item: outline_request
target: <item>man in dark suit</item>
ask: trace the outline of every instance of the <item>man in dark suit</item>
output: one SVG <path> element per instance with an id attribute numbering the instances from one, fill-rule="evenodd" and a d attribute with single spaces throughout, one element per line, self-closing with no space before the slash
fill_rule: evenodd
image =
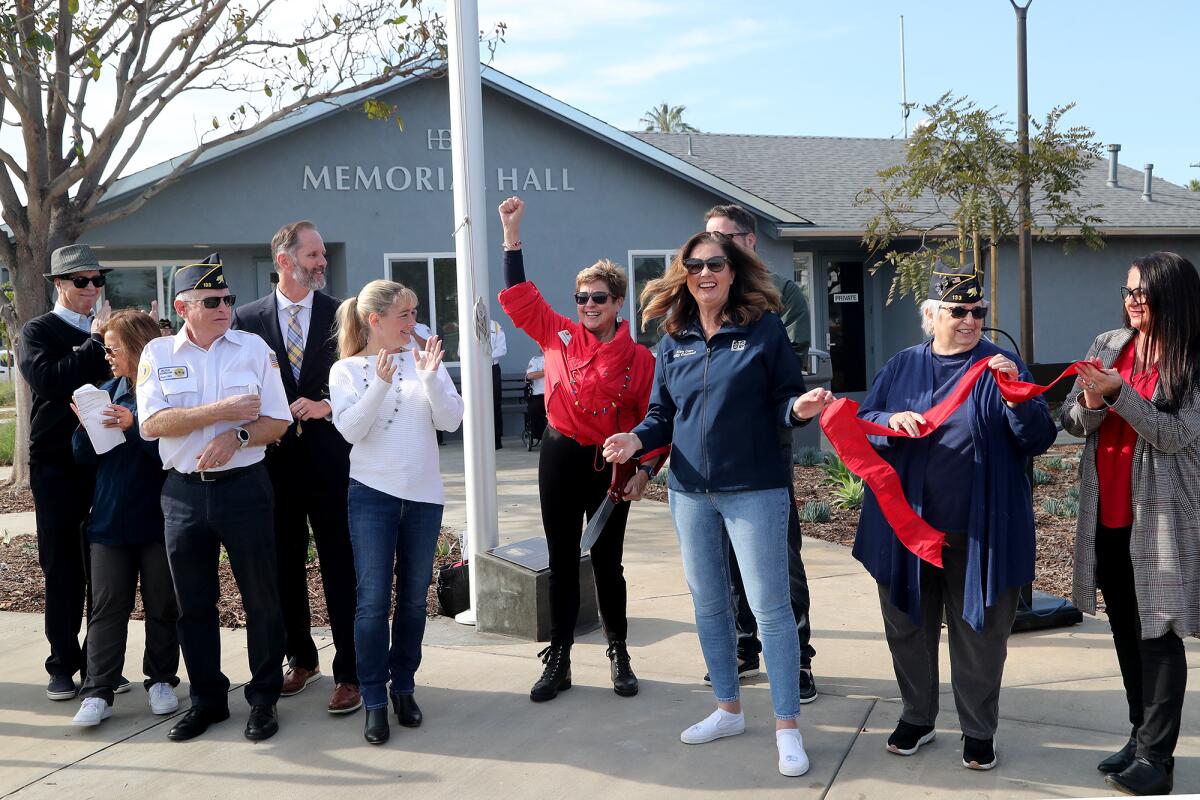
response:
<path id="1" fill-rule="evenodd" d="M 329 370 L 338 357 L 333 332 L 338 301 L 323 293 L 327 263 L 323 240 L 312 221 L 299 221 L 283 226 L 272 239 L 272 252 L 278 277 L 278 288 L 267 296 L 236 309 L 235 327 L 260 335 L 276 353 L 294 421 L 278 444 L 267 451 L 266 463 L 274 489 L 279 591 L 285 624 L 288 665 L 281 696 L 295 695 L 321 676 L 317 650 L 311 634 L 306 565 L 310 525 L 317 552 L 335 649 L 333 664 L 335 686 L 327 708 L 333 714 L 351 713 L 361 706 L 353 637 L 356 602 L 356 581 L 347 517 L 350 448 L 332 424 L 328 384 Z"/>

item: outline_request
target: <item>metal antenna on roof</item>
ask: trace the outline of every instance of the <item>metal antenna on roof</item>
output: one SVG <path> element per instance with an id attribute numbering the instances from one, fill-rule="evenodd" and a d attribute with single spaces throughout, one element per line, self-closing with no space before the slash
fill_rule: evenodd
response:
<path id="1" fill-rule="evenodd" d="M 687 136 L 687 156 L 693 156 L 692 143 L 692 137 L 690 133 Z"/>
<path id="2" fill-rule="evenodd" d="M 907 102 L 906 87 L 905 53 L 904 16 L 900 15 L 899 19 L 900 37 L 900 73 L 902 97 L 901 103 L 904 138 L 908 139 L 908 119 L 911 110 L 916 104 Z"/>

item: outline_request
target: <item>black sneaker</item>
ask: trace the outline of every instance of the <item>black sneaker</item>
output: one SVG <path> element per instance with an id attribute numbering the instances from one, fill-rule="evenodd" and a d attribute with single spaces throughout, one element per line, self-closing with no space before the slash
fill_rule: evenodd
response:
<path id="1" fill-rule="evenodd" d="M 963 766 L 969 769 L 986 771 L 994 768 L 997 763 L 997 759 L 992 738 L 980 739 L 964 735 L 962 736 L 963 744 L 962 754 Z"/>
<path id="2" fill-rule="evenodd" d="M 78 689 L 71 675 L 52 675 L 49 679 L 46 690 L 46 695 L 50 700 L 61 701 L 75 699 Z"/>
<path id="3" fill-rule="evenodd" d="M 131 689 L 131 681 L 121 674 L 117 679 L 117 680 L 113 688 L 114 694 L 128 693 Z"/>
<path id="4" fill-rule="evenodd" d="M 893 733 L 889 736 L 887 744 L 887 751 L 902 756 L 909 756 L 915 754 L 922 745 L 932 742 L 935 737 L 935 726 L 918 726 L 901 719 Z"/>
<path id="5" fill-rule="evenodd" d="M 760 675 L 760 661 L 757 655 L 743 657 L 739 656 L 738 661 L 738 681 L 748 678 Z M 711 685 L 710 675 L 706 672 L 702 681 L 707 685 Z"/>
<path id="6" fill-rule="evenodd" d="M 807 667 L 801 667 L 799 671 L 799 700 L 801 704 L 807 704 L 816 700 L 818 696 L 817 690 L 811 668 Z"/>

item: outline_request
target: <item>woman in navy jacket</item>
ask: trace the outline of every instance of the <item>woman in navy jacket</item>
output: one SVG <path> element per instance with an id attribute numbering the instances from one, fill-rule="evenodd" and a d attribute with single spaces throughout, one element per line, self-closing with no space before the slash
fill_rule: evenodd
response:
<path id="1" fill-rule="evenodd" d="M 776 720 L 779 772 L 791 776 L 803 775 L 809 765 L 796 722 L 799 712 L 799 642 L 789 600 L 786 543 L 791 464 L 789 443 L 779 432 L 815 417 L 833 398 L 824 388 L 806 392 L 799 363 L 778 315 L 781 303 L 764 264 L 720 232 L 691 236 L 662 278 L 648 283 L 641 297 L 644 319 L 663 317 L 654 384 L 647 416 L 631 433 L 609 436 L 604 449 L 607 460 L 623 462 L 640 451 L 672 445 L 668 494 L 693 602 L 698 632 L 718 709 L 680 734 L 683 743 L 698 744 L 745 731 L 739 695 L 734 619 L 729 597 L 728 546 L 733 546 L 762 639 Z"/>
<path id="2" fill-rule="evenodd" d="M 140 437 L 133 383 L 143 347 L 161 333 L 153 317 L 137 309 L 118 311 L 102 328 L 105 355 L 115 377 L 100 387 L 108 391 L 113 403 L 105 413 L 107 426 L 122 429 L 126 442 L 98 456 L 82 428 L 74 433 L 73 446 L 77 462 L 97 464 L 97 476 L 87 535 L 90 544 L 92 612 L 87 631 L 87 675 L 79 695 L 84 698 L 72 724 L 79 726 L 94 726 L 111 716 L 115 684 L 123 666 L 129 622 L 140 577 L 147 641 L 143 662 L 150 707 L 154 714 L 172 714 L 179 706 L 173 689 L 178 683 L 179 648 L 176 630 L 177 606 L 165 550 L 160 495 L 165 476 L 156 444 Z"/>

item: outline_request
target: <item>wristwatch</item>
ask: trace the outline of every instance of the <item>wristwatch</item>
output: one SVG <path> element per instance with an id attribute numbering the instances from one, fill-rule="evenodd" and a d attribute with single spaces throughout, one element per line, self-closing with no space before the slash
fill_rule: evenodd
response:
<path id="1" fill-rule="evenodd" d="M 250 433 L 243 427 L 238 426 L 233 429 L 238 440 L 239 444 L 239 449 L 248 446 L 250 439 Z"/>

